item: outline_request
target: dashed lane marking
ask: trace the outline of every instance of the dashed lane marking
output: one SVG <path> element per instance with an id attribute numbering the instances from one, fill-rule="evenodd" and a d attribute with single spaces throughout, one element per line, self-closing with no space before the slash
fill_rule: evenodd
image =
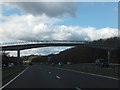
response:
<path id="1" fill-rule="evenodd" d="M 83 90 L 79 88 L 80 87 L 75 87 L 75 89 L 79 90 Z"/>
<path id="2" fill-rule="evenodd" d="M 56 78 L 61 79 L 59 76 L 56 76 Z"/>
<path id="3" fill-rule="evenodd" d="M 51 74 L 51 72 L 47 72 L 50 74 Z"/>

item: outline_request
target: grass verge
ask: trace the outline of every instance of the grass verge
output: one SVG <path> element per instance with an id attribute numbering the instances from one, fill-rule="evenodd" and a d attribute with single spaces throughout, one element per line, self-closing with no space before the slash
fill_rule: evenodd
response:
<path id="1" fill-rule="evenodd" d="M 100 75 L 113 77 L 116 78 L 120 78 L 120 74 L 119 69 L 120 71 L 120 66 L 113 66 L 115 67 L 111 66 L 108 68 L 103 68 L 97 67 L 93 64 L 76 64 L 68 65 L 64 64 L 63 66 L 54 65 L 53 67 L 57 67 L 62 68 L 69 69 L 77 71 L 89 73 L 94 74 Z M 51 64 L 50 66 L 52 66 Z"/>
<path id="2" fill-rule="evenodd" d="M 9 68 L 3 68 L 2 71 L 2 85 L 4 85 L 5 84 L 17 75 L 26 68 L 26 67 L 22 65 L 18 65 L 20 66 L 17 66 Z"/>

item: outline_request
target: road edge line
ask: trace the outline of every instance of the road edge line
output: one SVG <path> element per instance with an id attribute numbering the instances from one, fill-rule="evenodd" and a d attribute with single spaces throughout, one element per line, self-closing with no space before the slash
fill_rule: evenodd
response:
<path id="1" fill-rule="evenodd" d="M 69 71 L 80 73 L 87 74 L 95 76 L 103 77 L 112 79 L 119 80 L 120 80 L 119 78 L 115 78 L 113 77 L 100 75 L 91 73 L 83 72 L 74 70 L 61 68 L 56 68 L 59 69 Z"/>
<path id="2" fill-rule="evenodd" d="M 16 79 L 28 69 L 30 67 L 28 67 L 25 69 L 20 73 L 7 83 L 3 86 L 0 88 L 0 90 L 4 88 L 14 81 Z"/>

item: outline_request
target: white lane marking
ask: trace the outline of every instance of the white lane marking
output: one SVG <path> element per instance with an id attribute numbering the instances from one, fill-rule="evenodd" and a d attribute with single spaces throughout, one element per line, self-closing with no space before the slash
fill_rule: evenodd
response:
<path id="1" fill-rule="evenodd" d="M 59 75 L 58 77 L 57 75 L 56 78 L 60 79 Z"/>
<path id="2" fill-rule="evenodd" d="M 4 88 L 11 83 L 16 79 L 28 69 L 30 67 L 28 67 L 20 73 L 15 77 L 6 84 L 0 88 L 0 90 Z"/>
<path id="3" fill-rule="evenodd" d="M 51 74 L 51 72 L 47 72 L 50 74 Z"/>
<path id="4" fill-rule="evenodd" d="M 75 87 L 75 89 L 79 90 L 83 90 L 79 88 L 80 87 Z"/>
<path id="5" fill-rule="evenodd" d="M 116 78 L 108 76 L 99 75 L 90 73 L 78 71 L 67 69 L 60 68 L 56 68 L 56 69 L 67 70 L 65 71 L 70 71 L 78 73 L 89 74 L 90 75 L 102 77 L 113 79 L 118 80 L 120 80 L 119 78 Z"/>

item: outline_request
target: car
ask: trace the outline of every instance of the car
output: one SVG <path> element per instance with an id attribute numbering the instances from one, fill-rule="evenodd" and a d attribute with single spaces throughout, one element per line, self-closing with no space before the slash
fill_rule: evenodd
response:
<path id="1" fill-rule="evenodd" d="M 69 61 L 66 63 L 69 65 L 73 64 Z"/>
<path id="2" fill-rule="evenodd" d="M 95 61 L 95 65 L 98 67 L 109 67 L 109 64 L 107 60 L 103 59 L 96 59 Z"/>
<path id="3" fill-rule="evenodd" d="M 7 65 L 5 64 L 3 64 L 2 67 L 7 67 Z"/>
<path id="4" fill-rule="evenodd" d="M 55 63 L 53 62 L 50 64 L 55 65 Z"/>
<path id="5" fill-rule="evenodd" d="M 63 66 L 63 63 L 61 62 L 58 63 L 59 66 Z"/>
<path id="6" fill-rule="evenodd" d="M 9 62 L 8 67 L 14 67 L 15 66 L 14 63 L 10 63 Z"/>

